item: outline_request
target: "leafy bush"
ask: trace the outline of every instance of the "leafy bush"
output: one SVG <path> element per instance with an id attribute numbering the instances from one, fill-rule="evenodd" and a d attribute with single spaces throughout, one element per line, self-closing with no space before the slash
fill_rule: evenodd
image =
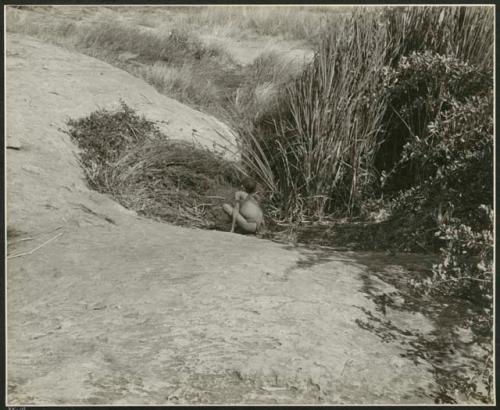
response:
<path id="1" fill-rule="evenodd" d="M 389 87 L 392 102 L 398 107 L 397 114 L 406 131 L 400 130 L 403 141 L 398 160 L 386 180 L 386 193 L 395 193 L 392 205 L 392 219 L 402 221 L 397 230 L 406 249 L 416 250 L 428 249 L 440 251 L 441 261 L 433 266 L 433 274 L 424 280 L 413 281 L 415 292 L 469 300 L 476 306 L 475 311 L 464 314 L 462 326 L 472 329 L 480 344 L 491 345 L 493 322 L 493 94 L 492 73 L 453 58 L 430 53 L 415 53 L 407 58 L 402 58 L 393 73 L 393 86 Z M 475 397 L 485 402 L 491 401 L 492 371 L 491 350 L 485 365 L 471 371 L 478 373 L 473 379 L 454 377 L 455 388 L 460 388 L 471 397 Z M 487 393 L 478 393 L 479 384 L 485 387 Z"/>
<path id="2" fill-rule="evenodd" d="M 432 215 L 430 226 L 434 228 L 432 232 L 438 239 L 441 246 L 442 261 L 434 269 L 434 277 L 427 282 L 426 290 L 461 297 L 472 298 L 491 313 L 492 305 L 493 221 L 493 97 L 491 88 L 488 96 L 475 96 L 467 99 L 463 102 L 451 101 L 449 110 L 442 112 L 428 127 L 430 132 L 426 140 L 417 138 L 405 145 L 401 163 L 411 160 L 418 163 L 425 177 L 421 183 L 406 192 L 406 202 L 399 204 L 401 212 L 407 211 L 412 203 L 417 219 L 423 220 L 426 215 Z M 492 317 L 487 315 L 489 321 Z"/>
<path id="3" fill-rule="evenodd" d="M 492 376 L 491 346 L 493 322 L 493 73 L 493 12 L 487 8 L 425 8 L 391 15 L 389 22 L 389 37 L 397 53 L 392 55 L 388 72 L 387 88 L 390 107 L 384 119 L 384 141 L 378 154 L 376 164 L 382 175 L 382 193 L 394 199 L 390 205 L 392 212 L 391 221 L 401 221 L 397 231 L 407 250 L 440 250 L 440 262 L 434 265 L 432 275 L 424 280 L 417 280 L 412 284 L 416 292 L 471 301 L 476 309 L 463 315 L 462 325 L 473 330 L 477 342 L 488 349 L 483 366 L 470 370 L 477 375 L 469 377 L 453 377 L 453 388 L 487 403 L 491 402 Z M 445 401 L 454 402 L 449 394 L 444 394 Z M 479 384 L 486 387 L 480 392 Z"/>
<path id="4" fill-rule="evenodd" d="M 417 294 L 428 294 L 438 297 L 443 296 L 455 300 L 470 301 L 473 308 L 461 316 L 461 321 L 456 324 L 462 327 L 471 329 L 473 333 L 473 341 L 483 349 L 483 356 L 481 361 L 476 361 L 467 369 L 467 373 L 460 372 L 448 375 L 443 386 L 443 393 L 441 397 L 441 402 L 448 403 L 457 403 L 453 393 L 459 392 L 484 403 L 491 403 L 494 390 L 493 349 L 493 254 L 494 250 L 493 229 L 493 211 L 491 207 L 482 205 L 480 209 L 486 218 L 482 224 L 469 226 L 461 222 L 459 218 L 454 218 L 441 226 L 437 233 L 444 242 L 444 246 L 441 250 L 441 261 L 433 266 L 433 275 L 424 280 L 411 280 L 410 284 Z"/>
<path id="5" fill-rule="evenodd" d="M 441 227 L 438 233 L 446 243 L 442 250 L 442 262 L 434 267 L 434 277 L 432 282 L 433 290 L 444 294 L 479 300 L 488 309 L 488 313 L 492 313 L 491 309 L 493 284 L 493 236 L 492 232 L 493 212 L 491 208 L 483 205 L 481 209 L 487 214 L 490 223 L 481 230 L 476 227 L 472 228 L 456 219 Z M 490 315 L 489 328 L 490 332 L 492 323 Z"/>
<path id="6" fill-rule="evenodd" d="M 493 123 L 492 76 L 453 58 L 447 58 L 434 54 L 413 54 L 409 59 L 402 59 L 392 76 L 393 86 L 389 87 L 391 101 L 398 107 L 398 119 L 406 129 L 405 135 L 398 125 L 393 126 L 401 132 L 398 144 L 402 145 L 398 160 L 383 182 L 386 194 L 396 193 L 393 207 L 394 217 L 405 219 L 408 233 L 423 244 L 430 245 L 437 249 L 441 243 L 434 235 L 438 228 L 453 216 L 464 223 L 479 226 L 478 206 L 483 205 L 492 206 L 493 188 Z M 396 141 L 393 127 L 392 142 Z"/>
<path id="7" fill-rule="evenodd" d="M 428 136 L 432 129 L 429 125 L 438 115 L 451 109 L 453 105 L 473 96 L 480 97 L 488 93 L 492 86 L 492 72 L 481 70 L 454 57 L 444 56 L 426 51 L 422 53 L 413 53 L 407 57 L 402 57 L 395 69 L 387 71 L 387 89 L 390 108 L 384 120 L 385 131 L 383 136 L 384 140 L 377 155 L 376 165 L 383 172 L 389 170 L 399 161 L 397 171 L 385 179 L 385 192 L 407 188 L 417 184 L 433 173 L 433 168 L 428 173 L 423 169 L 430 164 L 415 158 L 416 153 L 412 152 L 410 160 L 406 157 L 407 153 L 403 149 L 404 144 L 412 140 L 411 150 L 415 149 L 414 142 L 419 140 L 428 143 Z"/>

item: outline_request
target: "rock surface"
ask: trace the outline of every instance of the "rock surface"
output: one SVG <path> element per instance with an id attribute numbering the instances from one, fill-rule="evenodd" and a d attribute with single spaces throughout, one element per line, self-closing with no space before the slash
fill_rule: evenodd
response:
<path id="1" fill-rule="evenodd" d="M 116 204 L 111 198 L 88 190 L 77 160 L 76 149 L 63 131 L 68 117 L 83 117 L 97 108 L 117 104 L 120 97 L 148 118 L 176 120 L 175 128 L 167 128 L 167 134 L 178 137 L 186 134 L 173 132 L 180 122 L 200 130 L 207 117 L 156 93 L 150 86 L 102 62 L 21 36 L 7 34 L 6 52 L 7 133 L 19 149 L 7 149 L 8 229 L 17 234 L 9 239 L 7 267 L 7 401 L 8 405 L 225 404 L 344 404 L 427 403 L 431 400 L 425 393 L 434 381 L 428 365 L 415 363 L 401 356 L 404 349 L 396 343 L 385 343 L 355 322 L 366 317 L 365 310 L 377 314 L 373 301 L 362 290 L 367 267 L 348 253 L 309 250 L 229 233 L 188 229 L 146 220 Z M 404 324 L 422 331 L 433 327 L 425 317 L 406 315 Z M 384 290 L 389 285 L 379 280 L 372 285 Z M 214 119 L 206 129 L 218 126 Z"/>
<path id="2" fill-rule="evenodd" d="M 6 50 L 10 68 L 6 75 L 9 83 L 12 98 L 21 98 L 27 114 L 31 113 L 31 109 L 36 99 L 42 99 L 47 106 L 43 108 L 48 112 L 57 106 L 58 116 L 49 115 L 51 127 L 61 127 L 68 118 L 78 116 L 83 117 L 100 108 L 113 109 L 119 107 L 120 99 L 140 112 L 145 112 L 168 137 L 200 144 L 210 149 L 214 148 L 231 158 L 235 158 L 237 149 L 234 135 L 229 127 L 213 117 L 190 108 L 173 99 L 164 96 L 142 80 L 99 60 L 83 55 L 76 55 L 68 50 L 25 37 L 21 44 L 20 35 L 9 33 Z M 20 113 L 9 112 L 12 130 L 7 142 L 14 138 L 23 139 L 16 128 L 22 122 L 19 117 Z M 37 80 L 32 84 L 26 76 L 32 76 Z M 27 87 L 27 93 L 18 87 Z M 23 78 L 28 81 L 20 83 Z M 37 110 L 35 116 L 41 113 Z"/>

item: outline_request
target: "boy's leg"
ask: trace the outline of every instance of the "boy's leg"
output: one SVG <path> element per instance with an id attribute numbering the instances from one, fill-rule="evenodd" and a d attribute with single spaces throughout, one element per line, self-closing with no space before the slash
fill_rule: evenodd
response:
<path id="1" fill-rule="evenodd" d="M 256 231 L 257 225 L 255 222 L 248 222 L 242 215 L 238 213 L 236 217 L 236 222 L 238 226 L 239 227 L 246 232 L 250 233 L 254 233 Z M 226 213 L 230 216 L 232 217 L 233 211 L 233 207 L 227 204 L 223 204 L 223 208 Z"/>

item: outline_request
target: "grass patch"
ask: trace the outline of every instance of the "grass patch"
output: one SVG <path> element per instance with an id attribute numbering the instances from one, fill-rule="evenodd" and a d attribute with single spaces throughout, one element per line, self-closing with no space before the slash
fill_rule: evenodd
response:
<path id="1" fill-rule="evenodd" d="M 325 20 L 325 15 L 338 15 L 333 9 L 320 14 L 316 8 L 278 7 L 77 7 L 53 6 L 49 7 L 37 7 L 7 8 L 6 19 L 8 32 L 27 34 L 52 43 L 70 48 L 107 62 L 144 79 L 162 93 L 225 120 L 237 111 L 241 114 L 237 119 L 251 117 L 260 101 L 249 106 L 247 93 L 253 98 L 253 91 L 257 89 L 258 100 L 262 100 L 269 89 L 277 89 L 289 77 L 287 73 L 279 74 L 284 68 L 294 72 L 298 69 L 277 58 L 272 59 L 265 55 L 250 68 L 238 66 L 221 45 L 200 38 L 205 34 L 222 36 L 232 41 L 237 38 L 276 38 L 289 37 L 288 33 L 301 27 L 306 31 L 314 29 L 317 35 L 325 25 L 318 22 Z M 253 72 L 262 61 L 266 60 L 265 68 L 271 70 L 274 81 L 249 83 L 252 79 L 259 80 Z M 277 62 L 281 68 L 273 68 L 270 63 Z M 296 33 L 296 37 L 304 40 L 303 36 Z M 242 99 L 246 104 L 241 106 Z"/>
<path id="2" fill-rule="evenodd" d="M 318 40 L 324 28 L 335 21 L 338 15 L 352 12 L 352 7 L 341 7 L 337 6 L 323 7 L 291 6 L 195 6 L 145 7 L 139 12 L 134 7 L 121 7 L 115 9 L 127 15 L 135 22 L 144 26 L 153 28 L 168 27 L 183 27 L 192 32 L 230 38 L 246 39 L 258 36 L 270 36 L 293 40 L 306 40 L 312 43 Z"/>
<path id="3" fill-rule="evenodd" d="M 69 134 L 81 150 L 81 164 L 84 170 L 90 187 L 102 193 L 109 194 L 124 206 L 150 218 L 169 222 L 184 226 L 207 228 L 221 225 L 224 230 L 229 220 L 220 208 L 223 202 L 231 201 L 231 196 L 238 185 L 239 173 L 235 165 L 213 152 L 185 142 L 171 140 L 160 132 L 153 123 L 138 115 L 123 102 L 121 109 L 114 112 L 103 110 L 96 111 L 85 118 L 69 121 Z"/>
<path id="4" fill-rule="evenodd" d="M 69 13 L 68 8 L 62 7 L 56 7 L 49 9 L 9 9 L 7 13 L 7 31 L 27 34 L 55 44 L 67 47 L 107 62 L 146 80 L 161 92 L 193 107 L 214 114 L 220 114 L 223 106 L 229 104 L 242 78 L 238 67 L 224 49 L 217 45 L 208 44 L 200 40 L 195 33 L 187 31 L 185 27 L 160 28 L 153 30 L 143 26 L 135 25 L 111 8 L 84 8 L 85 14 Z"/>

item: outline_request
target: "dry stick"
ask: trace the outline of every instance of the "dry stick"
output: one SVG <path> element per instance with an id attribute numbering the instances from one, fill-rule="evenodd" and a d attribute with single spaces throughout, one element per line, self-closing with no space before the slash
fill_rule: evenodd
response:
<path id="1" fill-rule="evenodd" d="M 48 240 L 32 250 L 31 251 L 19 254 L 7 256 L 7 259 L 23 256 L 30 255 L 39 249 L 63 234 L 63 231 L 52 238 Z"/>
<path id="2" fill-rule="evenodd" d="M 23 238 L 15 241 L 9 242 L 8 240 L 7 243 L 8 245 L 12 245 L 20 242 L 32 240 L 35 238 L 27 237 L 27 238 Z M 45 232 L 41 232 L 37 234 L 34 235 L 37 236 L 38 236 L 42 234 L 46 234 L 51 233 L 64 227 L 65 226 L 58 226 L 58 227 L 49 231 Z"/>
<path id="3" fill-rule="evenodd" d="M 141 93 L 139 93 L 143 98 L 151 104 L 152 104 L 152 102 L 148 97 Z"/>
<path id="4" fill-rule="evenodd" d="M 62 226 L 59 226 L 47 232 L 44 232 L 44 234 L 46 234 L 51 233 L 64 227 L 64 225 L 60 225 Z"/>
<path id="5" fill-rule="evenodd" d="M 8 240 L 7 244 L 9 245 L 12 245 L 20 242 L 32 240 L 35 238 L 31 238 L 27 237 L 28 238 L 23 238 L 16 241 L 10 242 Z"/>

